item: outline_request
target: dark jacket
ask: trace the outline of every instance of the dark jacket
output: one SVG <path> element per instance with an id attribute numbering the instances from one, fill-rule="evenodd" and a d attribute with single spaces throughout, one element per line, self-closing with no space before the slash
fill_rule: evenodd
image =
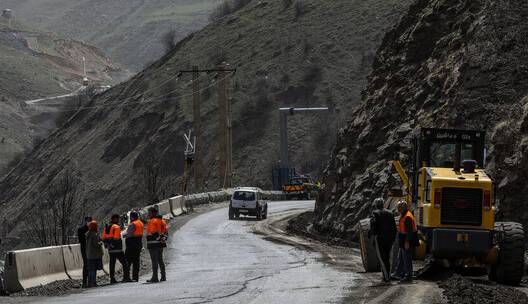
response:
<path id="1" fill-rule="evenodd" d="M 97 232 L 93 231 L 88 231 L 86 234 L 86 255 L 87 259 L 101 259 L 103 256 L 103 251 L 101 243 L 98 235 Z"/>
<path id="2" fill-rule="evenodd" d="M 86 233 L 88 232 L 88 228 L 87 225 L 82 225 L 84 226 L 79 227 L 77 231 L 77 235 L 80 246 L 81 252 L 84 258 L 86 255 Z"/>
<path id="3" fill-rule="evenodd" d="M 393 213 L 387 209 L 380 210 L 375 210 L 371 217 L 371 230 L 373 235 L 377 237 L 378 240 L 382 242 L 393 243 L 396 237 L 397 231 L 396 222 Z"/>

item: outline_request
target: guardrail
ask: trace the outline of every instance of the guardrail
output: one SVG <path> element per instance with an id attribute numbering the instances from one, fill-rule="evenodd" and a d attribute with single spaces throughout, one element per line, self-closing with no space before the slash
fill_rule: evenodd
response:
<path id="1" fill-rule="evenodd" d="M 77 279 L 82 279 L 82 269 L 83 263 L 79 244 L 70 245 L 47 247 L 13 251 L 6 253 L 4 276 L 4 289 L 9 292 L 17 292 L 29 288 L 48 284 L 58 280 Z M 167 219 L 187 213 L 189 208 L 200 205 L 228 201 L 233 193 L 232 189 L 226 190 L 172 197 L 155 204 L 144 207 L 139 210 L 141 217 L 145 219 L 149 208 L 154 206 L 159 210 L 159 214 Z M 287 199 L 286 195 L 280 191 L 264 191 L 264 198 L 268 200 L 280 200 Z M 103 259 L 105 272 L 108 273 L 108 266 L 109 258 L 106 249 Z M 0 290 L 3 287 L 0 281 Z"/>

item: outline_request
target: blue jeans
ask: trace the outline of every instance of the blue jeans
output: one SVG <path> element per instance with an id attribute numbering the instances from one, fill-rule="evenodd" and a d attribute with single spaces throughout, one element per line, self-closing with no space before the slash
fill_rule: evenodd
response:
<path id="1" fill-rule="evenodd" d="M 405 279 L 412 279 L 413 274 L 412 255 L 412 247 L 408 250 L 404 249 L 406 248 L 399 248 L 398 258 L 398 262 L 396 270 L 396 273 L 400 278 Z"/>
<path id="2" fill-rule="evenodd" d="M 96 286 L 97 270 L 103 269 L 102 268 L 102 259 L 88 259 L 88 287 L 91 287 Z"/>

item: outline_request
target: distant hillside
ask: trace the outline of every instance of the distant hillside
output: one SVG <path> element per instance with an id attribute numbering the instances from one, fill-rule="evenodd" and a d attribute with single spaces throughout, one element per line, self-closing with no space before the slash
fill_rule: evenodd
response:
<path id="1" fill-rule="evenodd" d="M 233 140 L 235 185 L 253 185 L 267 188 L 271 187 L 271 170 L 277 163 L 279 156 L 279 124 L 278 107 L 327 105 L 332 109 L 326 114 L 296 115 L 290 119 L 290 159 L 300 171 L 319 175 L 326 163 L 335 138 L 336 129 L 346 121 L 359 100 L 376 51 L 384 34 L 407 8 L 410 1 L 392 0 L 326 0 L 302 1 L 303 5 L 284 7 L 282 1 L 254 1 L 241 10 L 210 25 L 181 41 L 171 52 L 129 81 L 113 88 L 95 98 L 88 109 L 78 112 L 73 120 L 50 136 L 0 183 L 0 202 L 5 202 L 6 210 L 0 216 L 15 224 L 22 214 L 39 209 L 39 198 L 51 181 L 62 175 L 67 168 L 74 168 L 85 185 L 89 211 L 99 218 L 139 205 L 148 203 L 141 194 L 140 170 L 151 166 L 162 171 L 165 188 L 163 195 L 175 194 L 180 188 L 178 182 L 183 170 L 183 151 L 185 147 L 182 136 L 191 126 L 191 96 L 190 75 L 176 79 L 179 69 L 187 69 L 194 64 L 206 69 L 225 61 L 238 69 L 230 85 L 233 101 Z M 212 189 L 220 187 L 222 178 L 218 173 L 218 114 L 214 74 L 202 74 L 201 79 L 205 145 L 202 149 L 207 170 L 205 178 L 206 187 Z M 20 227 L 12 226 L 11 235 L 17 235 Z"/>
<path id="2" fill-rule="evenodd" d="M 86 58 L 88 76 L 92 82 L 99 82 L 103 84 L 112 84 L 127 77 L 128 73 L 119 66 L 113 63 L 97 48 L 69 39 L 64 39 L 53 34 L 30 30 L 16 23 L 13 28 L 8 28 L 4 19 L 0 17 L 0 175 L 4 173 L 5 166 L 18 154 L 32 146 L 32 141 L 39 137 L 45 136 L 49 131 L 55 127 L 54 119 L 57 115 L 57 107 L 27 106 L 23 101 L 43 97 L 65 94 L 77 90 L 81 85 L 83 74 L 82 56 Z"/>
<path id="3" fill-rule="evenodd" d="M 142 69 L 146 64 L 158 59 L 164 54 L 164 46 L 161 42 L 162 35 L 173 29 L 177 40 L 202 27 L 207 23 L 208 15 L 216 0 L 114 0 L 110 1 L 92 0 L 3 0 L 1 6 L 8 7 L 14 10 L 15 15 L 22 21 L 35 28 L 52 31 L 74 39 L 81 40 L 101 48 L 114 60 L 136 70 Z"/>

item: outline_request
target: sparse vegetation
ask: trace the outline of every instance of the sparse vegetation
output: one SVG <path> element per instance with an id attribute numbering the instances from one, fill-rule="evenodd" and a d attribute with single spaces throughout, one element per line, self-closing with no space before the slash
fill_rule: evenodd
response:
<path id="1" fill-rule="evenodd" d="M 212 12 L 209 17 L 210 21 L 216 21 L 221 19 L 226 16 L 231 14 L 241 9 L 251 2 L 253 0 L 224 0 L 214 8 Z"/>
<path id="2" fill-rule="evenodd" d="M 172 29 L 168 31 L 161 37 L 161 42 L 162 42 L 165 48 L 165 53 L 169 53 L 176 45 L 176 41 L 177 37 L 176 32 L 174 29 Z"/>
<path id="3" fill-rule="evenodd" d="M 62 245 L 69 244 L 73 241 L 71 236 L 75 235 L 75 230 L 84 215 L 86 203 L 82 196 L 82 185 L 77 173 L 70 169 L 66 169 L 65 173 L 59 178 L 52 182 L 40 199 L 42 205 L 34 209 L 39 211 L 31 213 L 27 223 L 29 227 L 27 233 L 29 237 L 35 240 L 42 246 Z"/>
<path id="4" fill-rule="evenodd" d="M 295 9 L 295 17 L 298 18 L 304 15 L 307 11 L 307 5 L 305 1 L 306 0 L 297 0 L 294 7 Z"/>
<path id="5" fill-rule="evenodd" d="M 288 8 L 292 5 L 293 1 L 294 0 L 282 0 L 282 4 L 284 9 Z"/>
<path id="6" fill-rule="evenodd" d="M 165 189 L 163 182 L 163 171 L 160 165 L 160 160 L 156 157 L 154 153 L 150 153 L 145 156 L 143 160 L 142 165 L 137 171 L 136 180 L 138 189 L 144 201 L 148 203 L 155 203 L 159 202 L 162 196 L 164 195 Z"/>

